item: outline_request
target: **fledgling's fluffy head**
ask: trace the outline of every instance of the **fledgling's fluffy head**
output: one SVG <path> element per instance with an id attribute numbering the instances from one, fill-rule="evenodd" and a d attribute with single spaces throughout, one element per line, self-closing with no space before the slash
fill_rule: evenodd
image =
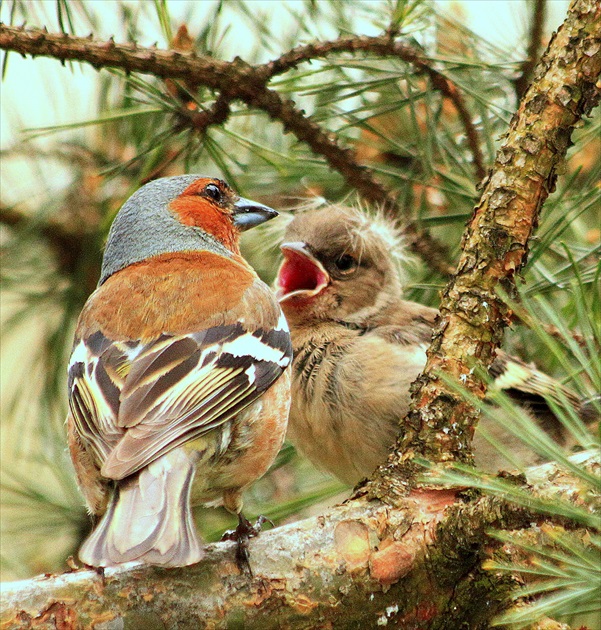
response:
<path id="1" fill-rule="evenodd" d="M 256 202 L 240 197 L 223 180 L 197 175 L 182 175 L 153 180 L 134 193 L 121 208 L 114 220 L 110 230 L 103 260 L 100 284 L 113 274 L 130 265 L 161 254 L 188 251 L 213 251 L 225 256 L 239 253 L 238 243 L 239 233 L 274 217 L 278 214 L 275 210 Z"/>
<path id="2" fill-rule="evenodd" d="M 277 283 L 278 295 L 283 309 L 289 321 L 302 323 L 317 320 L 333 319 L 353 324 L 362 323 L 401 295 L 402 287 L 399 262 L 405 257 L 399 230 L 380 213 L 369 214 L 359 208 L 336 205 L 328 205 L 299 211 L 288 225 L 281 248 L 285 258 L 278 272 Z"/>

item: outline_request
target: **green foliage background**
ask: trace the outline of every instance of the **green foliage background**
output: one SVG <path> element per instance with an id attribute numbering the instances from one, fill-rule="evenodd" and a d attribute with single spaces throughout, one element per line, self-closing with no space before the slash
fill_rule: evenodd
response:
<path id="1" fill-rule="evenodd" d="M 186 172 L 220 175 L 242 194 L 285 210 L 316 194 L 330 200 L 353 199 L 354 191 L 323 159 L 268 117 L 234 101 L 229 121 L 200 133 L 191 126 L 189 112 L 208 110 L 217 96 L 203 87 L 180 85 L 178 89 L 152 77 L 105 70 L 99 73 L 74 63 L 57 72 L 55 61 L 27 61 L 54 65 L 42 107 L 56 114 L 53 124 L 41 129 L 22 117 L 17 102 L 10 113 L 17 140 L 2 149 L 1 243 L 2 247 L 2 576 L 8 580 L 63 568 L 65 558 L 74 552 L 89 526 L 65 448 L 65 372 L 75 319 L 97 280 L 103 242 L 113 216 L 126 198 L 149 178 Z M 486 166 L 492 163 L 498 142 L 518 104 L 514 86 L 525 54 L 532 3 L 520 3 L 524 31 L 511 50 L 492 44 L 464 27 L 460 8 L 413 0 L 286 2 L 274 13 L 269 4 L 238 1 L 178 3 L 179 22 L 170 15 L 174 5 L 166 2 L 111 2 L 108 32 L 106 8 L 99 12 L 99 2 L 3 2 L 2 21 L 48 27 L 49 32 L 61 31 L 150 45 L 149 34 L 159 34 L 158 47 L 168 48 L 181 24 L 186 23 L 195 52 L 229 60 L 239 54 L 249 63 L 265 62 L 304 42 L 396 30 L 461 90 L 476 125 Z M 416 68 L 399 59 L 364 53 L 333 55 L 304 64 L 274 79 L 269 86 L 295 103 L 357 154 L 401 200 L 401 223 L 414 222 L 449 247 L 448 260 L 455 261 L 463 226 L 478 196 L 472 153 L 456 111 Z M 577 130 L 564 174 L 543 211 L 543 220 L 533 242 L 521 292 L 522 303 L 533 323 L 508 332 L 506 347 L 571 385 L 586 399 L 599 390 L 599 303 L 600 117 L 598 111 Z M 288 445 L 267 477 L 255 485 L 247 498 L 248 512 L 263 513 L 280 523 L 309 513 L 343 495 L 344 487 L 300 458 Z M 244 242 L 246 255 L 268 282 L 277 269 L 277 228 L 251 232 Z M 445 278 L 418 259 L 410 266 L 406 297 L 434 305 Z M 224 511 L 199 509 L 196 516 L 204 538 L 214 541 L 231 522 Z M 82 108 L 78 88 L 93 83 L 93 101 Z M 585 432 L 580 447 L 598 447 L 596 438 Z M 8 77 L 16 60 L 9 54 L 2 62 Z M 560 331 L 553 339 L 543 332 L 545 323 Z M 581 335 L 585 343 L 574 342 L 573 333 Z"/>

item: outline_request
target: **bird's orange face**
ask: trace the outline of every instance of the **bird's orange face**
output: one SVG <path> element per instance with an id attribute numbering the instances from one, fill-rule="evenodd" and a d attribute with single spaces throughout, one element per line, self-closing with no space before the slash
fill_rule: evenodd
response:
<path id="1" fill-rule="evenodd" d="M 239 255 L 239 233 L 273 218 L 278 214 L 275 210 L 261 204 L 238 196 L 224 181 L 214 178 L 201 177 L 195 180 L 169 204 L 170 209 L 183 225 L 197 227 L 211 235 L 232 252 Z"/>
<path id="2" fill-rule="evenodd" d="M 157 179 L 147 183 L 127 200 L 117 214 L 110 229 L 104 254 L 100 283 L 104 283 L 111 275 L 131 265 L 165 254 L 200 252 L 209 251 L 227 257 L 231 254 L 239 256 L 239 236 L 241 232 L 256 226 L 277 216 L 277 211 L 264 205 L 239 196 L 223 180 L 192 174 Z"/>
<path id="3" fill-rule="evenodd" d="M 220 242 L 233 252 L 239 254 L 238 240 L 240 231 L 236 226 L 233 219 L 235 204 L 238 198 L 230 187 L 224 181 L 214 178 L 199 178 L 191 184 L 175 199 L 171 202 L 170 207 L 182 224 L 199 227 L 216 238 Z"/>

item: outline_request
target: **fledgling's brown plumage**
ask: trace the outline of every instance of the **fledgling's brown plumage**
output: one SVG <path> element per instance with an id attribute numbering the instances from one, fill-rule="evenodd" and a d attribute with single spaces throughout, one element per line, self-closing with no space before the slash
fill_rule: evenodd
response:
<path id="1" fill-rule="evenodd" d="M 297 213 L 287 228 L 282 247 L 284 259 L 277 276 L 277 290 L 281 305 L 290 326 L 294 352 L 292 375 L 292 399 L 288 435 L 293 444 L 314 463 L 349 484 L 354 484 L 371 473 L 384 460 L 400 429 L 399 422 L 407 413 L 410 400 L 409 387 L 424 367 L 437 310 L 403 299 L 397 255 L 400 251 L 397 234 L 391 224 L 381 218 L 368 216 L 359 210 L 340 206 L 328 206 Z M 521 361 L 499 352 L 491 370 L 499 387 L 533 400 L 555 388 L 560 388 L 577 404 L 572 394 L 554 380 Z M 489 471 L 510 465 L 477 432 L 474 445 L 477 464 Z M 493 423 L 484 421 L 486 429 L 516 454 L 520 442 Z M 562 428 L 555 418 L 545 414 L 545 428 L 555 439 L 563 440 Z"/>

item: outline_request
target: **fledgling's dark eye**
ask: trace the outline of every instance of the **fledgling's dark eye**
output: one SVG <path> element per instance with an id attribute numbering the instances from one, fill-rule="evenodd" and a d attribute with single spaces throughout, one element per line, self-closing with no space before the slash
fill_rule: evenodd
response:
<path id="1" fill-rule="evenodd" d="M 344 254 L 334 262 L 337 268 L 341 273 L 349 273 L 355 270 L 357 266 L 357 262 L 355 258 L 348 254 Z"/>
<path id="2" fill-rule="evenodd" d="M 221 203 L 223 200 L 223 194 L 220 188 L 215 184 L 208 184 L 204 189 L 204 194 L 218 203 Z"/>

